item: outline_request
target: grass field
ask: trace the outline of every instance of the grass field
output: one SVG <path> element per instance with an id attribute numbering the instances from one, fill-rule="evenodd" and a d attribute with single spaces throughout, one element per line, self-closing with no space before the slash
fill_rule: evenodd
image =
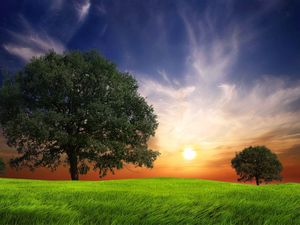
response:
<path id="1" fill-rule="evenodd" d="M 258 186 L 192 179 L 158 178 L 156 179 L 139 179 L 104 181 L 44 181 L 34 180 L 0 179 L 0 224 L 113 224 L 195 224 L 199 225 L 218 224 L 268 224 L 273 225 L 300 224 L 300 184 L 285 184 Z"/>

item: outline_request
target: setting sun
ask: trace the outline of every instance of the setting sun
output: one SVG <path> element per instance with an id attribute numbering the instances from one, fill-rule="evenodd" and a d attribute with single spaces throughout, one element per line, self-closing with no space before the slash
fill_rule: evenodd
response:
<path id="1" fill-rule="evenodd" d="M 196 153 L 195 150 L 194 150 L 191 148 L 185 148 L 183 152 L 183 155 L 184 159 L 188 160 L 192 160 L 196 157 Z"/>

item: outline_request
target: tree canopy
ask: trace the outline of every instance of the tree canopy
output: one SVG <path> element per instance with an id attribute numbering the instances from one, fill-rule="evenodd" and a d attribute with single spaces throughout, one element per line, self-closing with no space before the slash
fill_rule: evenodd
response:
<path id="1" fill-rule="evenodd" d="M 246 148 L 242 151 L 236 154 L 236 155 L 231 161 L 232 166 L 236 171 L 236 172 L 240 177 L 237 181 L 251 181 L 255 179 L 257 186 L 263 182 L 270 182 L 274 180 L 281 180 L 282 178 L 280 174 L 282 170 L 282 166 L 276 155 L 277 154 L 272 153 L 271 150 L 264 146 L 257 146 L 253 147 L 251 146 Z"/>
<path id="2" fill-rule="evenodd" d="M 32 169 L 41 166 L 54 170 L 61 164 L 69 166 L 71 178 L 75 180 L 79 179 L 79 174 L 86 174 L 90 168 L 99 171 L 99 177 L 105 176 L 109 170 L 113 172 L 117 169 L 121 169 L 124 164 L 130 163 L 136 166 L 143 166 L 151 168 L 159 153 L 149 148 L 147 143 L 150 137 L 155 135 L 155 131 L 158 125 L 157 119 L 152 106 L 148 105 L 146 101 L 138 92 L 138 85 L 133 76 L 127 73 L 120 72 L 115 65 L 94 51 L 82 53 L 77 51 L 66 53 L 60 55 L 52 51 L 45 55 L 33 59 L 21 70 L 3 82 L 0 92 L 0 123 L 9 146 L 15 147 L 20 155 L 10 161 L 11 166 L 16 167 L 26 166 Z"/>
<path id="3" fill-rule="evenodd" d="M 5 170 L 5 165 L 2 159 L 0 157 L 0 174 L 4 172 L 3 171 Z"/>

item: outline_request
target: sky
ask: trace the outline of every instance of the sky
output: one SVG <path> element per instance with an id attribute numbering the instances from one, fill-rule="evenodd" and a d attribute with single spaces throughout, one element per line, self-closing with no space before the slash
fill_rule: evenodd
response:
<path id="1" fill-rule="evenodd" d="M 247 0 L 243 1 L 225 0 L 212 1 L 180 0 L 149 1 L 127 0 L 102 1 L 84 0 L 5 0 L 0 2 L 0 68 L 9 71 L 16 71 L 26 64 L 32 57 L 41 55 L 52 49 L 59 53 L 71 50 L 85 51 L 95 49 L 118 65 L 119 70 L 131 73 L 139 81 L 139 91 L 154 108 L 158 116 L 159 126 L 154 137 L 149 142 L 150 147 L 160 151 L 161 155 L 152 170 L 136 168 L 129 165 L 114 175 L 109 174 L 105 179 L 115 179 L 164 176 L 171 177 L 191 177 L 227 181 L 236 181 L 237 177 L 229 162 L 236 153 L 251 145 L 265 145 L 277 154 L 283 165 L 284 182 L 300 182 L 300 13 L 300 2 L 295 0 Z M 42 168 L 32 172 L 25 169 L 17 171 L 8 168 L 5 176 L 12 177 L 47 179 L 69 179 L 67 168 L 63 167 L 54 172 Z M 0 137 L 0 156 L 7 160 L 14 154 L 14 150 L 6 146 L 4 138 Z M 185 160 L 182 155 L 185 148 L 193 148 L 197 156 L 192 160 Z M 98 179 L 97 173 L 92 172 L 81 179 Z"/>

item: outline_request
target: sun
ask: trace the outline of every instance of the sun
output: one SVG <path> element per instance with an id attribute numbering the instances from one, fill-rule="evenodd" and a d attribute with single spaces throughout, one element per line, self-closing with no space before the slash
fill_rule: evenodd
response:
<path id="1" fill-rule="evenodd" d="M 189 147 L 187 148 L 185 148 L 183 152 L 183 155 L 184 159 L 189 160 L 193 160 L 196 156 L 196 151 L 193 149 Z"/>

